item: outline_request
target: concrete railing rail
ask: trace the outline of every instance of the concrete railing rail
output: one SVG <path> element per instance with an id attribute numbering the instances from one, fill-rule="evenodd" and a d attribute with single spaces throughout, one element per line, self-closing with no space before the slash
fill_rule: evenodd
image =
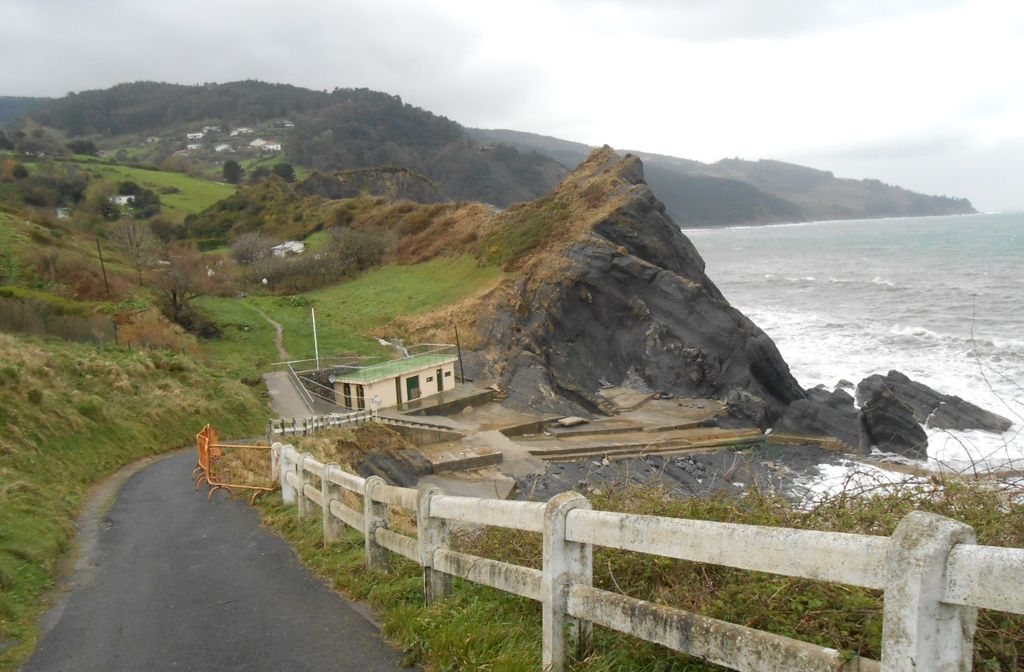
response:
<path id="1" fill-rule="evenodd" d="M 268 420 L 267 427 L 267 437 L 276 436 L 297 435 L 308 436 L 318 431 L 349 425 L 355 425 L 378 420 L 378 413 L 373 410 L 365 410 L 349 413 L 340 413 L 301 418 L 281 418 Z"/>
<path id="2" fill-rule="evenodd" d="M 273 444 L 285 502 L 296 503 L 300 519 L 322 514 L 325 544 L 338 539 L 344 524 L 363 533 L 368 566 L 384 570 L 390 550 L 423 566 L 426 598 L 431 602 L 449 594 L 453 575 L 542 603 L 543 644 L 541 669 L 561 672 L 570 645 L 586 651 L 593 623 L 736 670 L 809 672 L 825 670 L 903 672 L 970 671 L 977 607 L 1024 614 L 1024 549 L 977 546 L 972 528 L 960 522 L 925 512 L 908 513 L 890 537 L 745 525 L 591 510 L 590 502 L 577 493 L 563 493 L 544 503 L 482 499 L 390 486 L 377 476 L 364 479 L 299 453 L 292 445 Z M 592 584 L 592 550 L 596 546 L 884 591 L 881 662 L 596 588 Z M 475 524 L 541 533 L 544 542 L 542 571 L 457 552 L 449 548 L 450 523 Z M 393 505 L 416 514 L 417 538 L 388 529 L 388 511 Z M 343 503 L 344 490 L 362 497 L 361 511 Z"/>

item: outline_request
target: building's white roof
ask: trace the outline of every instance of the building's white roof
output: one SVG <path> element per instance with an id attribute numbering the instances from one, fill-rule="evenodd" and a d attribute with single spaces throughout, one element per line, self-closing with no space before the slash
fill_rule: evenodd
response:
<path id="1" fill-rule="evenodd" d="M 305 243 L 300 241 L 287 241 L 271 248 L 273 252 L 281 254 L 289 253 L 296 254 L 302 254 L 305 249 Z"/>

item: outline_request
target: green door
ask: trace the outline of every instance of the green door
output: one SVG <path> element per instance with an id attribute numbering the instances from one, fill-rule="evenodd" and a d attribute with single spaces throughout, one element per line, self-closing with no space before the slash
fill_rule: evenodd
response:
<path id="1" fill-rule="evenodd" d="M 437 392 L 442 392 L 444 388 L 443 371 L 442 369 L 437 369 L 435 375 L 437 383 Z"/>
<path id="2" fill-rule="evenodd" d="M 406 379 L 407 400 L 412 401 L 410 400 L 418 399 L 421 395 L 420 391 L 419 376 L 412 376 Z"/>

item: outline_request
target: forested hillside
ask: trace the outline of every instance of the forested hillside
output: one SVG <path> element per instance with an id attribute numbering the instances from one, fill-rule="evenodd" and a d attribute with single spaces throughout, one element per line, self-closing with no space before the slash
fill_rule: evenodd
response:
<path id="1" fill-rule="evenodd" d="M 28 113 L 44 105 L 49 99 L 45 98 L 35 97 L 0 96 L 0 125 L 4 124 L 10 121 Z"/>
<path id="2" fill-rule="evenodd" d="M 544 195 L 567 171 L 550 157 L 531 151 L 522 152 L 508 145 L 484 146 L 469 137 L 460 124 L 404 102 L 400 97 L 367 89 L 336 89 L 330 92 L 310 90 L 288 85 L 248 81 L 190 86 L 151 82 L 126 83 L 105 90 L 81 92 L 51 102 L 32 114 L 33 122 L 93 141 L 100 148 L 131 150 L 157 144 L 165 146 L 164 157 L 175 151 L 182 163 L 202 157 L 218 161 L 246 148 L 245 144 L 232 143 L 225 130 L 268 124 L 290 163 L 323 171 L 397 165 L 419 172 L 435 182 L 448 199 L 475 200 L 502 206 Z M 218 156 L 205 151 L 205 137 L 219 139 L 207 141 L 231 148 Z M 204 139 L 186 140 L 187 131 L 197 135 L 200 128 L 217 129 L 203 132 Z M 125 136 L 138 136 L 126 145 Z"/>

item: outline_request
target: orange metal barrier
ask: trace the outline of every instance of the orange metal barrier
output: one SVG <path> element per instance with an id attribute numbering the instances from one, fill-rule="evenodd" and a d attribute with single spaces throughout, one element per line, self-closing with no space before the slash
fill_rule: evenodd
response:
<path id="1" fill-rule="evenodd" d="M 276 490 L 279 485 L 274 477 L 273 466 L 273 458 L 270 446 L 262 445 L 227 444 L 219 442 L 219 435 L 215 428 L 208 424 L 196 436 L 197 464 L 192 473 L 196 491 L 203 482 L 209 485 L 208 501 L 218 489 L 227 490 L 232 497 L 236 491 L 251 491 L 250 504 L 262 493 Z"/>

